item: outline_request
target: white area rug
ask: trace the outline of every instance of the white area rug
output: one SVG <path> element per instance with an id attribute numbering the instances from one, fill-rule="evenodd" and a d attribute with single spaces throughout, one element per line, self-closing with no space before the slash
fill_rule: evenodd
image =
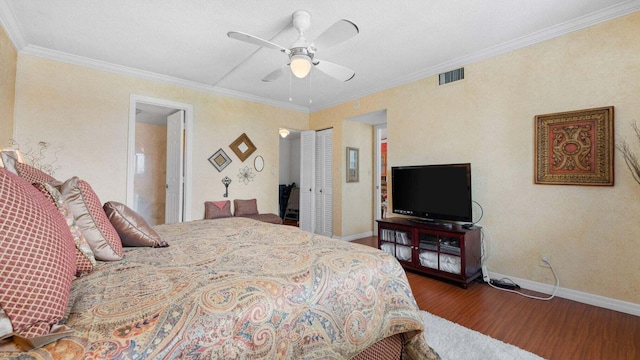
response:
<path id="1" fill-rule="evenodd" d="M 425 311 L 421 311 L 425 326 L 425 336 L 428 344 L 435 350 L 436 350 L 443 360 L 526 360 L 539 360 L 543 358 L 512 345 L 508 344 L 429 313 Z"/>

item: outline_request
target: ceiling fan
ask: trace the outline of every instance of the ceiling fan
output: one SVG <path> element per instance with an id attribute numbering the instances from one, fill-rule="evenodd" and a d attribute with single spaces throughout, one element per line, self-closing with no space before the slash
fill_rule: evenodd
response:
<path id="1" fill-rule="evenodd" d="M 315 53 L 320 49 L 326 49 L 344 41 L 358 34 L 359 30 L 356 24 L 348 20 L 342 19 L 331 26 L 320 35 L 317 39 L 310 43 L 304 38 L 304 33 L 310 26 L 311 14 L 303 10 L 299 10 L 293 13 L 293 25 L 297 30 L 300 36 L 288 48 L 243 32 L 231 31 L 227 33 L 230 38 L 273 49 L 278 50 L 288 55 L 290 62 L 267 75 L 261 81 L 268 82 L 276 80 L 289 68 L 296 77 L 303 78 L 307 76 L 313 67 L 336 79 L 347 82 L 355 76 L 354 71 L 341 65 L 315 58 Z"/>

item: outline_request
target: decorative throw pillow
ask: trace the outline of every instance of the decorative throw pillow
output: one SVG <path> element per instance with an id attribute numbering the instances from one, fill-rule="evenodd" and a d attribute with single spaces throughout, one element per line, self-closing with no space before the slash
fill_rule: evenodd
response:
<path id="1" fill-rule="evenodd" d="M 63 318 L 69 297 L 70 288 L 75 272 L 75 246 L 68 227 L 63 218 L 53 204 L 28 182 L 0 167 L 0 236 L 0 302 L 3 309 L 11 321 L 15 333 L 27 338 L 49 334 L 52 326 Z"/>
<path id="2" fill-rule="evenodd" d="M 60 191 L 62 195 L 63 202 L 67 204 L 74 216 L 74 220 L 91 248 L 96 260 L 111 261 L 121 260 L 124 255 L 121 240 L 116 230 L 111 224 L 104 211 L 98 197 L 88 183 L 75 176 L 61 184 Z"/>
<path id="3" fill-rule="evenodd" d="M 231 209 L 231 204 L 229 200 L 224 201 L 205 201 L 205 219 L 212 219 L 223 218 L 232 216 Z"/>
<path id="4" fill-rule="evenodd" d="M 119 235 L 123 246 L 161 247 L 168 247 L 167 243 L 161 239 L 157 232 L 149 226 L 145 219 L 133 210 L 123 204 L 118 202 L 111 201 L 104 204 L 103 208 L 107 217 Z"/>
<path id="5" fill-rule="evenodd" d="M 0 155 L 1 165 L 3 167 L 9 171 L 17 175 L 17 171 L 14 165 L 18 162 L 16 158 L 16 153 L 13 151 L 0 151 Z"/>
<path id="6" fill-rule="evenodd" d="M 58 189 L 54 185 L 59 186 L 60 182 L 48 183 L 37 182 L 32 184 L 51 201 L 57 208 L 65 220 L 73 237 L 76 248 L 76 276 L 81 276 L 93 271 L 96 264 L 96 261 L 93 253 L 89 245 L 78 227 L 75 223 L 73 214 L 66 203 L 62 202 L 62 197 Z"/>
<path id="7" fill-rule="evenodd" d="M 257 203 L 256 199 L 243 200 L 236 199 L 234 202 L 234 216 L 253 215 L 258 214 Z"/>
<path id="8" fill-rule="evenodd" d="M 39 182 L 51 182 L 56 181 L 56 179 L 42 171 L 32 166 L 25 163 L 16 162 L 15 166 L 18 175 L 30 183 Z"/>

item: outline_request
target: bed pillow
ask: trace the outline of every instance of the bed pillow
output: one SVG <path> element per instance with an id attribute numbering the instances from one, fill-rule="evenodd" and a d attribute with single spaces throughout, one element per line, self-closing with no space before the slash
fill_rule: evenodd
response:
<path id="1" fill-rule="evenodd" d="M 49 183 L 36 182 L 32 184 L 37 189 L 56 206 L 65 220 L 73 237 L 76 248 L 76 276 L 81 276 L 89 273 L 94 270 L 96 263 L 94 255 L 89 245 L 75 222 L 73 214 L 66 203 L 62 202 L 62 197 L 59 191 L 54 185 L 60 186 L 59 182 Z"/>
<path id="2" fill-rule="evenodd" d="M 27 339 L 48 334 L 52 326 L 63 318 L 69 297 L 70 288 L 76 270 L 75 263 L 75 246 L 68 227 L 63 218 L 53 204 L 28 182 L 0 167 L 0 236 L 0 302 L 1 306 L 12 323 L 13 331 Z"/>
<path id="3" fill-rule="evenodd" d="M 88 183 L 75 176 L 61 184 L 60 191 L 62 195 L 63 202 L 67 204 L 74 216 L 74 220 L 91 248 L 96 260 L 109 261 L 117 261 L 122 259 L 124 255 L 121 240 L 116 230 L 111 224 L 104 211 L 101 203 L 98 197 Z"/>
<path id="4" fill-rule="evenodd" d="M 212 219 L 223 218 L 232 216 L 231 209 L 231 204 L 229 200 L 224 201 L 205 201 L 205 219 Z"/>
<path id="5" fill-rule="evenodd" d="M 234 215 L 237 216 L 250 215 L 254 215 L 258 214 L 257 203 L 256 199 L 243 200 L 235 199 L 234 202 Z"/>
<path id="6" fill-rule="evenodd" d="M 51 182 L 56 181 L 56 179 L 44 172 L 28 164 L 19 162 L 15 162 L 15 169 L 17 170 L 17 174 L 28 182 L 30 183 L 39 182 Z"/>
<path id="7" fill-rule="evenodd" d="M 16 171 L 15 164 L 17 163 L 16 158 L 15 152 L 13 151 L 0 151 L 0 157 L 1 163 L 0 165 L 9 171 L 15 174 L 17 174 L 17 169 Z"/>
<path id="8" fill-rule="evenodd" d="M 103 208 L 107 217 L 119 235 L 123 246 L 142 247 L 168 247 L 167 243 L 161 239 L 157 232 L 149 226 L 145 219 L 133 210 L 123 204 L 118 202 L 111 201 L 104 204 Z"/>

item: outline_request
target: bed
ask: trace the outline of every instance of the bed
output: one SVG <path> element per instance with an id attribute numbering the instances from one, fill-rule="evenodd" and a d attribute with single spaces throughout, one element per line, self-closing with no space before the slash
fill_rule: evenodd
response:
<path id="1" fill-rule="evenodd" d="M 438 355 L 428 346 L 422 334 L 423 323 L 404 271 L 395 258 L 377 249 L 304 232 L 295 227 L 265 223 L 247 218 L 233 217 L 157 226 L 153 228 L 169 247 L 123 247 L 123 258 L 117 261 L 96 261 L 94 271 L 72 279 L 64 314 L 59 323 L 72 329 L 69 335 L 42 347 L 25 352 L 0 352 L 0 359 L 309 359 L 389 358 L 389 346 L 405 359 L 437 359 Z"/>

